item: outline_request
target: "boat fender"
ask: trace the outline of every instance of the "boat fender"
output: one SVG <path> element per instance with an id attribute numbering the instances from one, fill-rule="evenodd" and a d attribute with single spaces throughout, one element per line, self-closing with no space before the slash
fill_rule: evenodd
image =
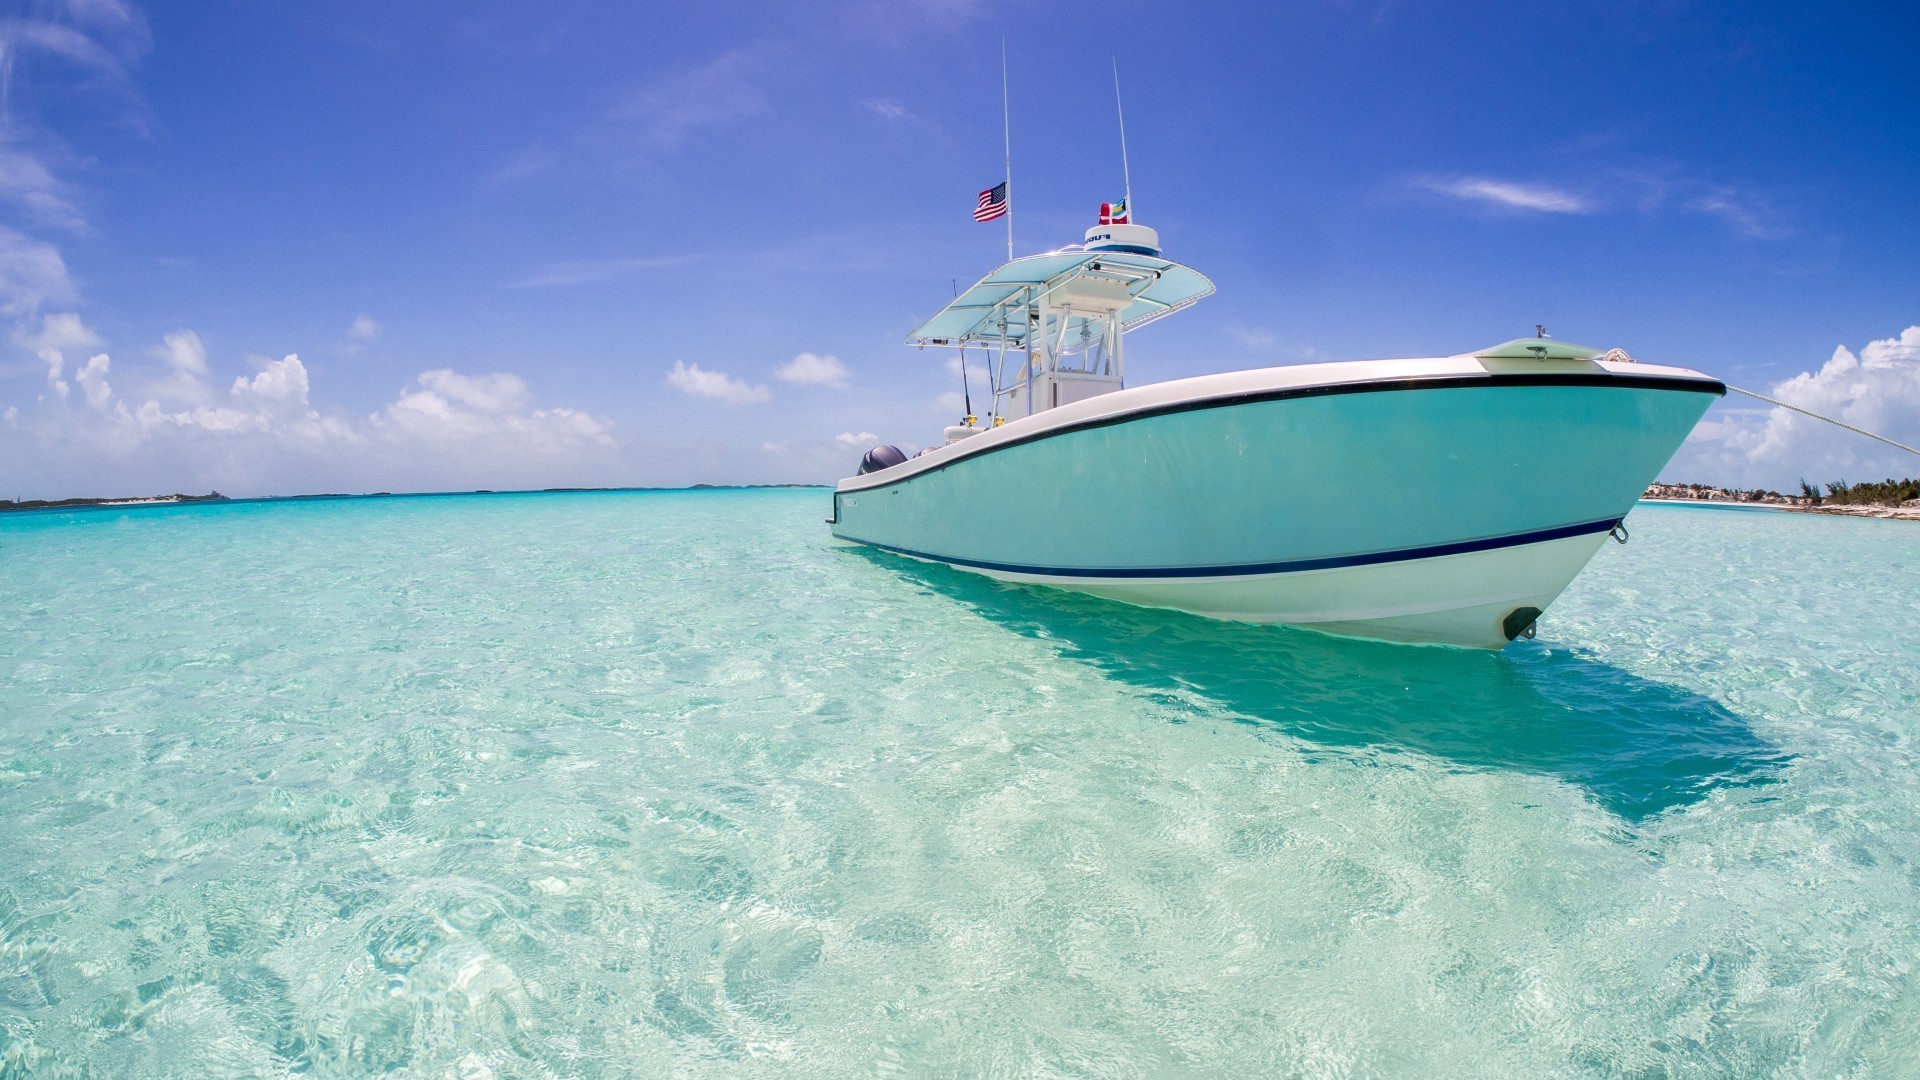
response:
<path id="1" fill-rule="evenodd" d="M 904 463 L 908 456 L 898 447 L 887 443 L 873 447 L 864 454 L 859 465 L 859 474 L 863 475 L 895 466 Z"/>
<path id="2" fill-rule="evenodd" d="M 1502 630 L 1508 641 L 1523 637 L 1529 640 L 1533 639 L 1537 631 L 1537 620 L 1542 612 L 1540 608 L 1529 606 L 1524 606 L 1515 609 L 1507 614 L 1502 623 Z"/>

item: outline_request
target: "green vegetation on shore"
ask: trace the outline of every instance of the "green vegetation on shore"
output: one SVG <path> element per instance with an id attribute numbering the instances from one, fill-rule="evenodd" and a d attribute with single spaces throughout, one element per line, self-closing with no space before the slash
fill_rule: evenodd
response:
<path id="1" fill-rule="evenodd" d="M 176 494 L 164 496 L 121 498 L 72 498 L 56 500 L 12 500 L 0 499 L 0 511 L 46 509 L 112 505 L 138 505 L 172 503 L 216 501 L 226 501 L 227 497 L 216 491 L 203 495 Z"/>
<path id="2" fill-rule="evenodd" d="M 1826 484 L 1826 494 L 1822 497 L 1817 486 L 1801 482 L 1803 494 L 1811 498 L 1815 504 L 1828 503 L 1847 505 L 1899 505 L 1910 500 L 1920 499 L 1920 480 L 1907 479 L 1851 484 L 1843 479 Z"/>

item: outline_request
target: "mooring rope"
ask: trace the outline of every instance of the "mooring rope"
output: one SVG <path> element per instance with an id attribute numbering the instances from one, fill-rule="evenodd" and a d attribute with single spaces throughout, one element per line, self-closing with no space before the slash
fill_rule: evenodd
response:
<path id="1" fill-rule="evenodd" d="M 1776 399 L 1728 384 L 1724 384 L 1728 389 L 1778 407 L 1803 414 L 1916 455 L 1920 455 L 1920 450 L 1877 434 L 1846 423 Z"/>

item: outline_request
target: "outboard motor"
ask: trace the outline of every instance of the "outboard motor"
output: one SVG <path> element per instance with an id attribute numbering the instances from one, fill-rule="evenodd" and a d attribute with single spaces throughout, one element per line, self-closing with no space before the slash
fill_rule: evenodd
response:
<path id="1" fill-rule="evenodd" d="M 895 445 L 883 444 L 870 449 L 863 455 L 859 468 L 859 474 L 864 475 L 901 464 L 908 460 L 904 452 Z"/>

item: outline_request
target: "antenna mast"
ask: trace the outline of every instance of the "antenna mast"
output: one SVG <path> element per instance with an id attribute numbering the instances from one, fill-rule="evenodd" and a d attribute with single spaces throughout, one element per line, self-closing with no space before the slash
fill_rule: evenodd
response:
<path id="1" fill-rule="evenodd" d="M 1112 58 L 1114 81 L 1116 96 L 1116 110 L 1119 122 L 1123 164 L 1123 179 L 1125 183 L 1124 195 L 1129 221 L 1133 220 L 1135 207 L 1131 196 L 1130 177 L 1124 123 L 1124 114 L 1121 98 L 1121 92 L 1117 66 L 1117 57 Z"/>
<path id="2" fill-rule="evenodd" d="M 1008 91 L 1006 42 L 1003 34 L 1002 43 L 1003 109 L 1003 133 L 1005 140 L 1005 179 L 1007 187 L 1007 244 L 1008 260 L 1013 261 L 1013 217 L 1011 193 L 1010 109 Z"/>

